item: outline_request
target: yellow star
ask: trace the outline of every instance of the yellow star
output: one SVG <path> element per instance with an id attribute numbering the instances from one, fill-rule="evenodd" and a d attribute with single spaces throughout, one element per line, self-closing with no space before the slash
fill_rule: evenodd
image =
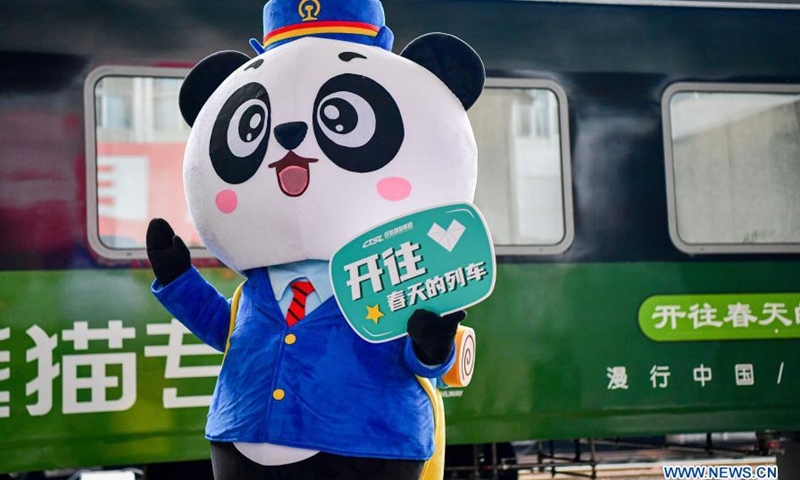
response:
<path id="1" fill-rule="evenodd" d="M 385 315 L 380 311 L 379 304 L 377 304 L 373 306 L 367 306 L 367 314 L 366 319 L 373 321 L 378 325 L 380 318 Z"/>

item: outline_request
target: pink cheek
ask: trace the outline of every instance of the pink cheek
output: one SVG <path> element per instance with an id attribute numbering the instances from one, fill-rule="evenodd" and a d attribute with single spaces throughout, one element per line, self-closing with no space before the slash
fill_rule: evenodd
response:
<path id="1" fill-rule="evenodd" d="M 219 192 L 216 196 L 216 205 L 219 211 L 225 214 L 229 214 L 233 212 L 237 207 L 238 203 L 238 199 L 236 194 L 233 190 L 227 189 Z"/>
<path id="2" fill-rule="evenodd" d="M 406 199 L 410 194 L 412 190 L 412 186 L 410 182 L 404 178 L 400 177 L 389 177 L 380 180 L 377 184 L 377 190 L 379 195 L 386 200 L 391 201 L 400 201 Z"/>

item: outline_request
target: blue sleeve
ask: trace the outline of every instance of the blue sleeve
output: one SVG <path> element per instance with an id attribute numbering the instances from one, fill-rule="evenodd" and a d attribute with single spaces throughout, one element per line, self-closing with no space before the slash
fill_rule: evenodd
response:
<path id="1" fill-rule="evenodd" d="M 151 291 L 154 295 L 168 311 L 202 341 L 218 351 L 224 351 L 226 344 L 230 321 L 231 310 L 230 301 L 224 297 L 210 284 L 202 277 L 197 269 L 193 267 L 182 275 L 166 286 L 162 286 L 156 279 L 152 285 Z"/>
<path id="2" fill-rule="evenodd" d="M 404 359 L 406 364 L 415 375 L 426 378 L 437 378 L 448 372 L 455 362 L 455 347 L 451 352 L 448 358 L 443 364 L 439 365 L 429 366 L 421 362 L 416 355 L 414 351 L 413 344 L 410 337 L 406 337 L 406 343 L 404 353 Z"/>

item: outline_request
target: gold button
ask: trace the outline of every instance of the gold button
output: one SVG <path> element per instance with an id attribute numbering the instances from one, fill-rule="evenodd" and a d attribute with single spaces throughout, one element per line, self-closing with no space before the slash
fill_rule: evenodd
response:
<path id="1" fill-rule="evenodd" d="M 280 389 L 276 389 L 273 393 L 273 398 L 278 401 L 282 400 L 285 396 L 285 394 L 284 390 Z"/>
<path id="2" fill-rule="evenodd" d="M 295 343 L 296 341 L 296 336 L 293 334 L 289 334 L 285 336 L 285 343 L 289 345 L 291 345 Z"/>

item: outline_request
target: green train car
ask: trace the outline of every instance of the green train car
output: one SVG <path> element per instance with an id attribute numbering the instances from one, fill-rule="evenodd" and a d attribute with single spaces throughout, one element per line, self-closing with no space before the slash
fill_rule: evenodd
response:
<path id="1" fill-rule="evenodd" d="M 487 90 L 470 113 L 479 148 L 479 183 L 475 201 L 488 221 L 497 248 L 496 290 L 488 300 L 470 309 L 466 323 L 477 331 L 476 370 L 470 387 L 445 391 L 448 442 L 453 445 L 480 445 L 530 439 L 549 440 L 658 436 L 685 432 L 800 432 L 800 45 L 800 6 L 797 2 L 665 1 L 382 0 L 397 50 L 420 34 L 440 30 L 462 37 L 482 56 L 488 73 Z M 231 294 L 242 279 L 208 256 L 192 229 L 182 192 L 181 156 L 188 129 L 178 113 L 176 96 L 183 75 L 206 54 L 228 49 L 249 52 L 248 38 L 260 35 L 262 1 L 225 2 L 218 0 L 29 2 L 5 0 L 0 4 L 0 417 L 0 474 L 91 466 L 155 464 L 207 459 L 208 446 L 201 433 L 222 356 L 193 339 L 148 293 L 152 276 L 143 247 L 147 221 L 156 216 L 167 218 L 193 247 L 195 263 L 222 292 Z"/>

